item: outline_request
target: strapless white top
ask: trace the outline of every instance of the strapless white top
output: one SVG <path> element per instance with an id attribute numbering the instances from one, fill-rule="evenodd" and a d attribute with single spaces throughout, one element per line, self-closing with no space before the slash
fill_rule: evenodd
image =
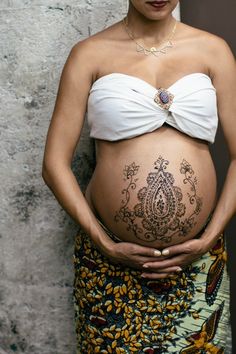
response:
<path id="1" fill-rule="evenodd" d="M 145 81 L 137 77 L 120 73 L 112 73 L 101 77 L 94 82 L 90 90 L 87 108 L 87 117 L 90 130 L 90 137 L 103 140 L 114 141 L 132 138 L 156 130 L 165 123 L 192 137 L 201 139 L 213 143 L 215 138 L 218 122 L 216 91 L 208 75 L 201 73 L 194 73 L 186 75 L 166 89 L 158 89 Z"/>

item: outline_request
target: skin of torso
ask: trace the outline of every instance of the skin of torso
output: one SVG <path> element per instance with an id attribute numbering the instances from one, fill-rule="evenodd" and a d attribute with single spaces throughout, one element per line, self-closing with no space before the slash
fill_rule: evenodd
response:
<path id="1" fill-rule="evenodd" d="M 85 196 L 94 214 L 121 240 L 161 249 L 167 246 L 179 243 L 195 237 L 201 231 L 214 207 L 216 198 L 216 174 L 209 150 L 208 143 L 202 140 L 192 138 L 165 124 L 161 128 L 134 138 L 112 142 L 96 140 L 96 167 L 86 191 Z M 203 32 L 182 24 L 178 24 L 181 35 L 176 34 L 175 45 L 164 57 L 145 56 L 137 53 L 128 40 L 121 23 L 119 23 L 96 35 L 92 40 L 102 49 L 97 61 L 97 72 L 95 80 L 110 73 L 118 72 L 141 78 L 156 87 L 168 87 L 182 77 L 190 73 L 202 72 L 210 76 L 209 59 L 209 53 L 202 49 L 208 36 Z"/>

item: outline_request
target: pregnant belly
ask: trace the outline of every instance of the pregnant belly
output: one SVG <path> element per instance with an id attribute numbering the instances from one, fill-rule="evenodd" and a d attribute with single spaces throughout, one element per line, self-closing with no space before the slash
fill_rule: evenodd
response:
<path id="1" fill-rule="evenodd" d="M 163 128 L 162 130 L 122 143 L 115 143 L 111 149 L 102 146 L 102 158 L 98 158 L 98 163 L 86 194 L 88 200 L 95 213 L 105 225 L 111 231 L 122 240 L 160 248 L 179 243 L 196 236 L 203 227 L 214 206 L 216 191 L 216 181 L 214 167 L 206 144 L 194 141 L 190 138 L 169 128 Z"/>

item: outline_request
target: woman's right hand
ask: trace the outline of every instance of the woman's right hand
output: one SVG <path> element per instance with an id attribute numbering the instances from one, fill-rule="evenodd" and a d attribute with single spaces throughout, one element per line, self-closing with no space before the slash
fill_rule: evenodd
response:
<path id="1" fill-rule="evenodd" d="M 154 248 L 142 246 L 134 243 L 126 242 L 120 242 L 116 243 L 114 242 L 111 247 L 110 246 L 108 251 L 103 249 L 103 253 L 112 263 L 124 265 L 137 269 L 142 269 L 144 263 L 149 261 L 149 262 L 162 259 L 161 252 Z"/>
<path id="2" fill-rule="evenodd" d="M 149 260 L 149 262 L 154 261 L 161 261 L 166 259 L 167 257 L 162 255 L 161 251 L 151 247 L 147 247 L 139 245 L 134 243 L 125 242 L 121 242 L 115 243 L 115 241 L 109 249 L 102 252 L 112 263 L 130 267 L 131 268 L 141 270 L 143 273 L 144 269 L 147 274 L 149 270 L 145 268 L 144 264 Z M 166 268 L 164 274 L 161 266 L 160 269 L 155 269 L 155 279 L 162 279 L 168 277 L 175 276 L 177 271 L 178 272 L 182 269 L 177 266 L 171 266 L 173 267 Z M 148 276 L 144 276 L 145 278 Z"/>

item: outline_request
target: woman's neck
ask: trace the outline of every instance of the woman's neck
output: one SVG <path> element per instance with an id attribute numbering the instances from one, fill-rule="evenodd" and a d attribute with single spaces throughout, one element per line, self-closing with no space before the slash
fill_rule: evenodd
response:
<path id="1" fill-rule="evenodd" d="M 166 17 L 162 19 L 158 20 L 150 20 L 146 18 L 135 9 L 131 4 L 128 11 L 127 17 L 128 21 L 128 25 L 130 29 L 134 35 L 137 40 L 144 39 L 146 43 L 150 42 L 150 44 L 160 42 L 169 35 L 174 25 L 175 21 L 174 17 L 170 14 Z"/>

